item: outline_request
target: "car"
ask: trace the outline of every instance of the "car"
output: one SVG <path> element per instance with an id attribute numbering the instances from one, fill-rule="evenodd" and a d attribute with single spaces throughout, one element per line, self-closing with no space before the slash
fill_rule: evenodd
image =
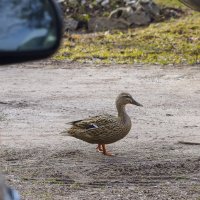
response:
<path id="1" fill-rule="evenodd" d="M 21 62 L 45 58 L 51 56 L 58 48 L 61 42 L 63 26 L 61 10 L 58 3 L 53 0 L 21 0 L 17 1 L 13 0 L 8 1 L 6 0 L 1 0 L 0 5 L 0 22 L 1 26 L 0 31 L 0 64 L 8 64 Z"/>

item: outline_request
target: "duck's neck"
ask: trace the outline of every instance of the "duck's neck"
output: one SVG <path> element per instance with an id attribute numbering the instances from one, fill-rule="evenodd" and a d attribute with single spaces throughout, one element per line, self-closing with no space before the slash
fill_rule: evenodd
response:
<path id="1" fill-rule="evenodd" d="M 125 122 L 129 121 L 129 117 L 127 113 L 126 112 L 125 105 L 122 105 L 116 104 L 117 109 L 118 113 L 118 116 L 120 120 L 124 123 L 127 123 Z"/>

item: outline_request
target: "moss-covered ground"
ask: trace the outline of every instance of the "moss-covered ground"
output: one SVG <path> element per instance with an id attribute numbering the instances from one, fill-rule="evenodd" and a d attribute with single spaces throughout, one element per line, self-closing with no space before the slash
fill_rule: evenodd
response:
<path id="1" fill-rule="evenodd" d="M 159 0 L 155 1 L 163 6 L 179 8 L 184 9 L 185 15 L 178 19 L 172 19 L 164 22 L 154 23 L 148 26 L 124 31 L 116 31 L 100 33 L 86 34 L 66 34 L 61 48 L 58 53 L 54 57 L 54 59 L 59 60 L 67 59 L 69 60 L 83 62 L 106 63 L 121 63 L 125 64 L 136 63 L 161 64 L 165 65 L 172 64 L 195 64 L 200 63 L 200 14 L 187 8 L 175 0 L 168 0 L 164 1 Z"/>

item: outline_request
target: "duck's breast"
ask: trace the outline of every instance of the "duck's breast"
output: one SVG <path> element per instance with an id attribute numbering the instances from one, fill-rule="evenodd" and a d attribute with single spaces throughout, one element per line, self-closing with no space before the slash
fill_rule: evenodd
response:
<path id="1" fill-rule="evenodd" d="M 127 124 L 121 123 L 120 123 L 113 127 L 113 129 L 109 131 L 108 132 L 106 135 L 105 142 L 103 143 L 108 144 L 113 143 L 119 140 L 120 140 L 126 136 L 129 132 L 131 128 L 131 122 Z"/>

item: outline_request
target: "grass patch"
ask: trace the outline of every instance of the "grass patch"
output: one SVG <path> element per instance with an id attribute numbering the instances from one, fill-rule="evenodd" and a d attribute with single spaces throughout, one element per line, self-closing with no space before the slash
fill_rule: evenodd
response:
<path id="1" fill-rule="evenodd" d="M 172 7 L 177 8 L 186 9 L 185 5 L 181 3 L 177 0 L 163 0 L 165 1 L 161 0 L 155 0 L 154 2 L 159 5 L 167 7 Z"/>
<path id="2" fill-rule="evenodd" d="M 57 60 L 61 60 L 65 59 L 82 62 L 107 63 L 113 63 L 128 64 L 137 63 L 160 64 L 164 65 L 173 64 L 195 64 L 200 63 L 200 13 L 189 11 L 186 16 L 179 19 L 172 19 L 166 22 L 156 23 L 144 28 L 140 28 L 123 31 L 117 31 L 110 33 L 80 34 L 67 35 L 60 50 L 54 57 Z M 187 9 L 177 1 L 165 1 L 165 5 L 173 7 L 177 7 Z M 156 1 L 160 3 L 162 1 L 158 0 Z"/>

